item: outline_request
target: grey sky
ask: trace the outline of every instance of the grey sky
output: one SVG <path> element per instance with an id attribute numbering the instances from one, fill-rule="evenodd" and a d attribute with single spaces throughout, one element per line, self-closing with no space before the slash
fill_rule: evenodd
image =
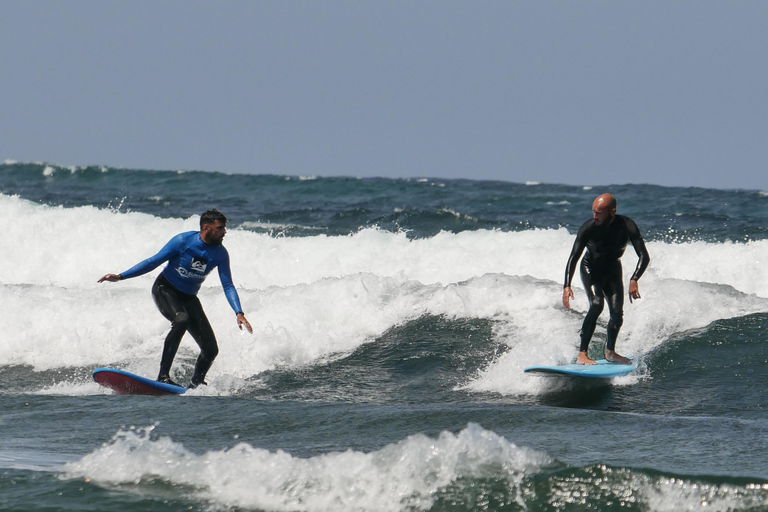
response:
<path id="1" fill-rule="evenodd" d="M 0 1 L 0 160 L 41 161 L 66 165 L 104 165 L 127 168 L 169 170 L 182 169 L 262 174 L 472 178 L 591 185 L 632 183 L 768 190 L 768 2 L 756 1 L 375 1 Z"/>

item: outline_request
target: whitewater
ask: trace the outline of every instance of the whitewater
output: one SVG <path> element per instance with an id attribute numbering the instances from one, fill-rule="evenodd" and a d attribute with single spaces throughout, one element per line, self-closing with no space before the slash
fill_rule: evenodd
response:
<path id="1" fill-rule="evenodd" d="M 277 237 L 236 229 L 227 234 L 226 245 L 232 256 L 232 271 L 244 308 L 256 332 L 250 337 L 233 328 L 230 311 L 215 275 L 207 281 L 201 294 L 223 350 L 213 374 L 245 379 L 282 365 L 304 365 L 348 353 L 397 326 L 425 315 L 493 319 L 498 342 L 514 348 L 467 386 L 477 390 L 518 393 L 532 380 L 522 375 L 523 367 L 538 363 L 564 363 L 572 356 L 574 333 L 578 331 L 586 304 L 576 299 L 573 313 L 562 308 L 563 255 L 568 253 L 574 237 L 564 228 L 515 232 L 486 231 L 442 232 L 428 239 L 410 239 L 404 234 L 369 228 L 348 236 Z M 38 370 L 87 365 L 124 366 L 130 371 L 150 375 L 167 326 L 148 295 L 156 272 L 112 286 L 95 283 L 103 273 L 122 271 L 155 252 L 176 233 L 197 229 L 199 215 L 183 219 L 161 219 L 141 213 L 124 213 L 90 207 L 67 208 L 36 205 L 16 197 L 1 196 L 0 209 L 3 218 L 15 219 L 8 236 L 25 243 L 9 246 L 1 275 L 3 303 L 12 304 L 0 325 L 2 331 L 17 333 L 0 361 L 1 365 L 29 365 Z M 648 353 L 675 332 L 701 328 L 718 319 L 735 317 L 768 309 L 768 265 L 768 240 L 743 244 L 696 242 L 680 243 L 648 242 L 653 262 L 642 283 L 644 299 L 628 306 L 621 347 L 632 354 Z M 636 258 L 630 246 L 625 256 L 624 268 L 633 269 Z M 89 383 L 87 393 L 99 390 Z"/>

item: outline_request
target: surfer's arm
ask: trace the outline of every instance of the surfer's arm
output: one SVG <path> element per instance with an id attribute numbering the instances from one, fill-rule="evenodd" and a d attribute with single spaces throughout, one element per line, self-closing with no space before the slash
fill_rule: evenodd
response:
<path id="1" fill-rule="evenodd" d="M 156 254 L 146 259 L 127 270 L 119 274 L 107 274 L 101 278 L 98 282 L 108 281 L 113 282 L 140 276 L 153 270 L 166 261 L 180 252 L 181 240 L 181 234 L 172 239 Z"/>
<path id="2" fill-rule="evenodd" d="M 629 293 L 630 303 L 635 299 L 641 298 L 638 285 L 638 281 L 647 268 L 650 262 L 650 257 L 637 225 L 632 221 L 629 218 L 627 224 L 630 236 L 630 240 L 638 257 L 638 262 L 635 270 L 630 280 L 629 287 Z"/>
<path id="3" fill-rule="evenodd" d="M 638 262 L 635 270 L 630 280 L 637 282 L 647 268 L 650 262 L 650 257 L 646 247 L 642 238 L 640 237 L 632 241 L 632 244 L 638 257 Z"/>
<path id="4" fill-rule="evenodd" d="M 567 310 L 569 307 L 569 299 L 575 297 L 571 288 L 572 280 L 578 261 L 586 246 L 588 236 L 586 234 L 588 222 L 581 227 L 574 243 L 568 260 L 566 266 L 564 281 L 563 296 L 563 305 Z"/>
<path id="5" fill-rule="evenodd" d="M 231 277 L 228 253 L 225 253 L 225 258 L 218 266 L 219 277 L 227 299 L 230 305 L 236 314 L 238 326 L 241 330 L 245 327 L 249 334 L 253 332 L 252 328 L 250 324 L 243 313 L 238 294 Z"/>

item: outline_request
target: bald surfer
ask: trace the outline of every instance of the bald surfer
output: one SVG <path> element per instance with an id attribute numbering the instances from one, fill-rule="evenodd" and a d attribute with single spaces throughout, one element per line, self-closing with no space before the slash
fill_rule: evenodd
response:
<path id="1" fill-rule="evenodd" d="M 584 223 L 579 230 L 566 266 L 563 296 L 563 304 L 566 309 L 570 308 L 570 299 L 574 297 L 571 285 L 578 261 L 586 248 L 586 252 L 580 266 L 580 273 L 590 306 L 582 325 L 578 364 L 592 365 L 596 363 L 588 355 L 588 348 L 596 327 L 597 320 L 604 308 L 604 303 L 608 302 L 610 316 L 607 328 L 605 359 L 612 362 L 628 364 L 630 359 L 618 354 L 615 350 L 616 339 L 623 322 L 624 291 L 621 258 L 628 243 L 631 243 L 638 257 L 638 262 L 629 284 L 629 302 L 641 298 L 638 286 L 638 282 L 651 260 L 637 225 L 633 220 L 625 216 L 616 214 L 617 202 L 611 194 L 602 194 L 594 200 L 592 207 L 592 218 Z"/>

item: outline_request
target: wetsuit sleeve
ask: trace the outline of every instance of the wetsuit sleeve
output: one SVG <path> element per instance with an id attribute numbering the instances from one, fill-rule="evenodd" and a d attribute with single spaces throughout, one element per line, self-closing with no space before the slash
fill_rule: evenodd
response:
<path id="1" fill-rule="evenodd" d="M 230 305 L 235 312 L 236 313 L 242 313 L 242 308 L 240 304 L 239 297 L 231 278 L 230 263 L 228 253 L 225 252 L 224 257 L 220 264 L 218 266 L 219 277 L 227 299 Z"/>
<path id="2" fill-rule="evenodd" d="M 579 230 L 566 266 L 564 284 L 564 288 L 571 287 L 572 279 L 579 260 L 586 246 L 588 238 L 587 233 L 591 221 L 587 221 Z"/>
<path id="3" fill-rule="evenodd" d="M 156 254 L 135 265 L 126 271 L 121 273 L 122 279 L 127 279 L 140 276 L 149 272 L 179 253 L 181 245 L 181 234 L 172 239 Z"/>
<path id="4" fill-rule="evenodd" d="M 635 270 L 631 278 L 631 280 L 637 281 L 643 274 L 650 262 L 650 257 L 638 227 L 635 222 L 630 219 L 627 219 L 627 227 L 630 241 L 639 259 Z"/>

